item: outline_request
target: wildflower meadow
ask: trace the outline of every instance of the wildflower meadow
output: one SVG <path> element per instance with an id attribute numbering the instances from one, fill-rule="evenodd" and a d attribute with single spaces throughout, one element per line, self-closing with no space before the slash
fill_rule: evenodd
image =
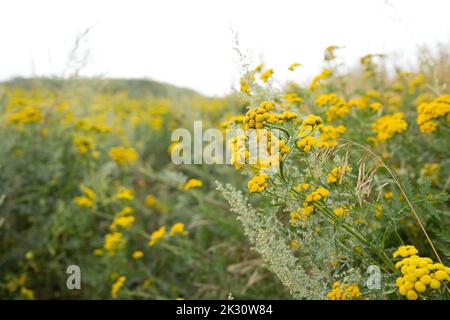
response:
<path id="1" fill-rule="evenodd" d="M 449 139 L 450 125 L 450 59 L 444 52 L 435 58 L 435 65 L 420 64 L 412 71 L 397 69 L 394 75 L 385 72 L 387 56 L 372 54 L 361 57 L 359 69 L 344 73 L 339 58 L 340 47 L 330 46 L 324 52 L 322 71 L 308 85 L 292 82 L 276 87 L 276 71 L 263 64 L 242 69 L 242 78 L 232 93 L 223 97 L 209 98 L 192 91 L 150 81 L 93 79 L 17 79 L 2 83 L 0 94 L 0 127 L 2 138 L 0 152 L 0 297 L 12 299 L 267 299 L 449 299 L 449 215 L 448 192 L 450 181 Z M 176 164 L 171 160 L 175 154 L 191 157 L 193 142 L 172 138 L 172 132 L 179 127 L 192 131 L 194 121 L 201 121 L 203 128 L 215 128 L 220 133 L 232 128 L 241 130 L 222 144 L 232 155 L 227 163 Z M 67 268 L 70 264 L 78 266 L 82 273 L 81 290 L 66 290 Z M 254 158 L 248 143 L 252 134 L 266 155 Z M 286 64 L 290 73 L 302 72 L 301 63 Z"/>

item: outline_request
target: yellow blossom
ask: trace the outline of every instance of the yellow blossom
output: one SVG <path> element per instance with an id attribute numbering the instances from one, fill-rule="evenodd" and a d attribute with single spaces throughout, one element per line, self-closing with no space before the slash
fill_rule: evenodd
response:
<path id="1" fill-rule="evenodd" d="M 330 77 L 331 76 L 333 72 L 331 70 L 327 69 L 323 69 L 321 73 L 313 79 L 308 89 L 310 91 L 314 91 L 320 81 Z"/>
<path id="2" fill-rule="evenodd" d="M 20 292 L 25 298 L 29 300 L 33 300 L 35 299 L 34 292 L 30 289 L 23 287 L 20 290 Z"/>
<path id="3" fill-rule="evenodd" d="M 74 198 L 74 202 L 81 207 L 94 207 L 94 203 L 90 198 L 83 196 L 78 196 Z"/>
<path id="4" fill-rule="evenodd" d="M 117 250 L 121 249 L 124 247 L 125 243 L 122 233 L 118 232 L 113 232 L 106 235 L 104 241 L 104 249 L 109 252 L 107 253 L 111 256 L 114 256 Z"/>
<path id="5" fill-rule="evenodd" d="M 391 115 L 387 115 L 380 118 L 373 123 L 373 131 L 377 134 L 376 139 L 381 142 L 384 142 L 390 139 L 394 134 L 403 132 L 406 130 L 408 125 L 404 119 L 404 114 L 400 112 Z"/>
<path id="6" fill-rule="evenodd" d="M 166 227 L 164 226 L 162 226 L 151 234 L 150 239 L 148 243 L 149 246 L 153 246 L 157 244 L 165 235 L 166 233 Z"/>
<path id="7" fill-rule="evenodd" d="M 130 201 L 134 199 L 134 193 L 133 189 L 128 188 L 124 187 L 120 187 L 118 191 L 115 195 L 114 197 L 115 199 L 124 200 L 128 200 Z"/>
<path id="8" fill-rule="evenodd" d="M 298 63 L 294 63 L 292 64 L 288 67 L 288 70 L 293 71 L 298 67 L 302 65 Z"/>
<path id="9" fill-rule="evenodd" d="M 82 136 L 78 136 L 74 138 L 74 143 L 78 149 L 79 153 L 81 154 L 85 154 L 89 151 L 95 147 L 94 139 L 92 137 Z"/>
<path id="10" fill-rule="evenodd" d="M 269 69 L 267 70 L 261 74 L 261 79 L 263 82 L 267 82 L 272 76 L 274 72 L 273 73 L 273 69 Z"/>
<path id="11" fill-rule="evenodd" d="M 117 280 L 112 286 L 111 290 L 111 294 L 112 298 L 117 298 L 118 294 L 120 291 L 120 290 L 124 284 L 126 280 L 126 277 L 124 276 L 120 276 Z"/>
<path id="12" fill-rule="evenodd" d="M 184 190 L 189 190 L 189 189 L 202 187 L 203 184 L 201 180 L 195 179 L 189 179 L 185 184 L 183 187 Z"/>
<path id="13" fill-rule="evenodd" d="M 336 167 L 332 169 L 330 173 L 328 173 L 327 179 L 327 183 L 329 184 L 333 184 L 343 177 L 346 172 L 350 172 L 351 171 L 351 167 L 347 166 L 343 166 L 341 167 Z"/>
<path id="14" fill-rule="evenodd" d="M 266 181 L 270 178 L 267 174 L 261 173 L 251 178 L 247 185 L 247 186 L 249 190 L 251 193 L 260 192 L 264 191 L 268 186 L 268 182 Z"/>
<path id="15" fill-rule="evenodd" d="M 442 118 L 450 113 L 450 95 L 444 95 L 435 99 L 430 103 L 421 103 L 417 108 L 418 115 L 417 118 L 417 122 L 422 133 L 432 133 L 438 130 L 439 124 L 436 120 Z"/>
<path id="16" fill-rule="evenodd" d="M 151 195 L 147 195 L 145 201 L 147 207 L 150 208 L 154 207 L 156 205 L 156 201 L 157 201 L 155 196 L 150 194 Z"/>
<path id="17" fill-rule="evenodd" d="M 136 260 L 143 258 L 144 254 L 142 251 L 136 250 L 138 251 L 134 251 L 132 255 L 132 258 Z"/>
<path id="18" fill-rule="evenodd" d="M 109 154 L 113 161 L 120 165 L 123 165 L 132 163 L 136 161 L 138 157 L 138 155 L 135 149 L 128 147 L 114 147 L 110 149 Z"/>
<path id="19" fill-rule="evenodd" d="M 430 258 L 417 256 L 418 250 L 413 246 L 408 245 L 399 247 L 392 256 L 397 257 L 399 256 L 403 258 L 395 264 L 395 267 L 401 271 L 402 275 L 396 279 L 396 284 L 399 289 L 400 294 L 407 297 L 407 299 L 412 300 L 418 299 L 421 293 L 426 293 L 428 285 L 433 290 L 439 289 L 441 285 L 441 281 L 450 281 L 450 269 L 439 263 L 434 263 Z"/>
<path id="20" fill-rule="evenodd" d="M 330 300 L 339 300 L 356 299 L 360 297 L 361 293 L 357 285 L 355 284 L 348 285 L 343 283 L 338 282 L 334 282 L 332 289 L 328 294 L 327 292 L 327 298 Z"/>
<path id="21" fill-rule="evenodd" d="M 185 225 L 182 223 L 176 223 L 171 227 L 170 232 L 170 236 L 173 236 L 177 234 L 183 235 L 187 235 L 187 232 L 185 230 Z"/>
<path id="22" fill-rule="evenodd" d="M 388 191 L 386 192 L 385 192 L 383 196 L 384 196 L 384 198 L 388 200 L 393 198 L 393 192 L 389 191 Z"/>

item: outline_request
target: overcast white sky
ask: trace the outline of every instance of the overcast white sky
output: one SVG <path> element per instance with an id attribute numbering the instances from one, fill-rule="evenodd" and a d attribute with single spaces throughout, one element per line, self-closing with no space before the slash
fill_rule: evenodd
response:
<path id="1" fill-rule="evenodd" d="M 386 53 L 397 52 L 407 60 L 416 53 L 417 45 L 450 42 L 450 0 L 352 0 L 330 1 L 320 0 L 274 1 L 226 0 L 222 1 L 174 0 L 147 1 L 81 0 L 72 1 L 56 0 L 1 0 L 0 5 L 0 80 L 16 76 L 45 75 L 58 75 L 62 72 L 77 34 L 88 28 L 93 27 L 82 48 L 89 48 L 91 55 L 82 75 L 101 75 L 109 77 L 145 77 L 195 89 L 206 94 L 223 94 L 228 92 L 239 76 L 233 53 L 233 30 L 238 33 L 242 49 L 251 51 L 256 65 L 262 60 L 266 65 L 274 68 L 276 77 L 282 81 L 292 77 L 286 69 L 291 62 L 299 62 L 305 65 L 294 74 L 300 79 L 309 79 L 320 70 L 323 49 L 332 44 L 346 47 L 341 53 L 348 63 L 354 63 L 358 57 L 368 53 Z"/>

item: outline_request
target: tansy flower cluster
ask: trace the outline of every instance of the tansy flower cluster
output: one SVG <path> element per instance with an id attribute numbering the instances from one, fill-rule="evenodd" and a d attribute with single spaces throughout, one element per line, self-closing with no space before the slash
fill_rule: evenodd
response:
<path id="1" fill-rule="evenodd" d="M 151 195 L 147 195 L 145 201 L 147 207 L 150 208 L 154 207 L 156 204 L 157 200 L 155 196 L 150 194 Z"/>
<path id="2" fill-rule="evenodd" d="M 259 129 L 263 128 L 263 122 L 269 119 L 270 117 L 269 111 L 273 110 L 275 108 L 275 104 L 273 102 L 265 101 L 261 103 L 259 107 L 251 109 L 247 112 L 244 118 L 245 128 L 246 129 Z"/>
<path id="3" fill-rule="evenodd" d="M 313 79 L 308 89 L 310 92 L 315 90 L 315 89 L 319 83 L 321 81 L 330 77 L 333 73 L 333 71 L 328 69 L 326 69 L 324 68 L 320 74 Z"/>
<path id="4" fill-rule="evenodd" d="M 130 164 L 136 161 L 138 157 L 138 155 L 135 149 L 130 147 L 114 147 L 110 149 L 109 154 L 112 160 L 116 162 L 119 166 L 120 165 Z"/>
<path id="5" fill-rule="evenodd" d="M 121 228 L 127 228 L 127 227 L 135 222 L 135 217 L 132 215 L 134 211 L 131 207 L 126 207 L 120 211 L 116 216 L 110 227 L 111 230 L 115 230 L 120 227 Z"/>
<path id="6" fill-rule="evenodd" d="M 255 131 L 250 133 L 251 136 L 254 133 L 256 135 L 252 136 L 252 142 L 256 143 L 255 147 L 256 151 L 254 156 L 252 159 L 254 165 L 259 168 L 267 168 L 276 166 L 280 163 L 282 156 L 290 152 L 291 148 L 287 145 L 285 141 L 276 137 L 271 131 L 256 129 Z M 230 139 L 228 143 L 228 147 L 232 152 L 230 160 L 230 164 L 234 166 L 238 170 L 242 168 L 242 167 L 251 156 L 250 152 L 247 148 L 249 137 L 247 134 L 239 134 Z M 257 141 L 253 141 L 254 138 Z"/>
<path id="7" fill-rule="evenodd" d="M 124 276 L 120 276 L 112 286 L 111 290 L 111 294 L 112 298 L 116 298 L 117 297 L 120 290 L 124 284 L 126 280 L 126 277 Z"/>
<path id="8" fill-rule="evenodd" d="M 115 195 L 114 198 L 120 200 L 126 200 L 130 201 L 134 199 L 134 193 L 133 189 L 128 188 L 121 186 L 118 191 Z"/>
<path id="9" fill-rule="evenodd" d="M 133 252 L 132 257 L 134 260 L 138 260 L 144 257 L 144 253 L 142 251 L 138 250 L 137 250 Z"/>
<path id="10" fill-rule="evenodd" d="M 380 118 L 376 120 L 373 124 L 373 130 L 376 134 L 376 140 L 381 142 L 385 142 L 391 138 L 392 138 L 394 134 L 404 132 L 407 128 L 408 125 L 404 119 L 404 114 L 400 112 L 391 115 L 387 115 Z"/>
<path id="11" fill-rule="evenodd" d="M 393 193 L 392 191 L 388 191 L 384 193 L 383 196 L 386 200 L 388 200 L 392 199 L 394 194 Z"/>
<path id="12" fill-rule="evenodd" d="M 311 185 L 307 183 L 301 183 L 299 184 L 294 188 L 296 192 L 301 192 L 310 188 L 311 188 Z"/>
<path id="13" fill-rule="evenodd" d="M 346 104 L 344 99 L 339 97 L 334 93 L 330 93 L 328 94 L 324 94 L 320 96 L 316 99 L 316 104 L 322 107 L 326 107 L 328 108 L 326 112 L 328 122 L 331 122 L 339 118 L 343 117 L 349 113 L 349 106 Z"/>
<path id="14" fill-rule="evenodd" d="M 266 181 L 270 178 L 267 174 L 261 173 L 251 178 L 247 185 L 248 188 L 251 193 L 261 192 L 265 190 L 268 186 L 268 182 Z"/>
<path id="15" fill-rule="evenodd" d="M 318 116 L 313 115 L 309 115 L 309 116 L 305 118 L 299 128 L 298 134 L 302 138 L 296 141 L 296 145 L 301 151 L 308 152 L 312 150 L 313 146 L 320 148 L 324 147 L 328 147 L 335 144 L 333 141 L 328 142 L 320 137 L 313 136 L 315 129 L 320 129 L 322 126 L 322 119 Z M 327 138 L 326 134 L 324 138 Z"/>
<path id="16" fill-rule="evenodd" d="M 404 258 L 410 256 L 415 255 L 419 252 L 418 251 L 415 247 L 416 246 L 408 245 L 407 245 L 399 247 L 393 254 L 393 257 L 396 258 L 399 256 L 403 257 Z"/>
<path id="17" fill-rule="evenodd" d="M 314 211 L 314 206 L 308 206 L 300 208 L 299 207 L 296 211 L 292 211 L 290 214 L 290 221 L 291 225 L 296 226 L 298 221 L 308 221 L 308 220 L 310 216 Z"/>
<path id="18" fill-rule="evenodd" d="M 150 235 L 150 239 L 148 243 L 150 247 L 154 246 L 164 238 L 167 232 L 167 230 L 166 226 L 161 226 L 160 228 L 156 230 Z M 185 231 L 185 224 L 183 223 L 176 223 L 170 228 L 169 235 L 169 236 L 173 236 L 180 235 L 185 236 L 187 235 L 187 231 Z"/>
<path id="19" fill-rule="evenodd" d="M 201 180 L 197 179 L 190 179 L 184 184 L 183 189 L 185 190 L 189 190 L 193 188 L 197 188 L 202 187 L 203 184 Z"/>
<path id="20" fill-rule="evenodd" d="M 245 94 L 249 95 L 251 94 L 250 91 L 250 86 L 248 82 L 243 78 L 241 78 L 240 81 L 240 91 Z"/>
<path id="21" fill-rule="evenodd" d="M 421 176 L 424 178 L 431 178 L 431 180 L 433 183 L 437 183 L 439 176 L 438 174 L 440 169 L 440 164 L 438 163 L 425 163 L 421 171 Z"/>
<path id="22" fill-rule="evenodd" d="M 385 56 L 381 54 L 368 54 L 360 58 L 360 62 L 361 64 L 364 68 L 364 79 L 368 79 L 374 77 L 376 74 L 376 69 L 377 65 L 374 60 L 374 58 L 382 58 Z"/>
<path id="23" fill-rule="evenodd" d="M 187 232 L 185 230 L 185 224 L 183 223 L 175 223 L 171 228 L 169 234 L 170 236 L 174 236 L 178 234 L 183 235 L 187 235 Z"/>
<path id="24" fill-rule="evenodd" d="M 450 280 L 450 268 L 447 267 L 440 263 L 434 263 L 430 258 L 417 256 L 418 250 L 413 246 L 410 245 L 406 246 L 402 246 L 392 254 L 394 258 L 399 256 L 403 258 L 402 260 L 396 263 L 395 267 L 400 270 L 403 276 L 398 277 L 396 280 L 396 284 L 401 295 L 405 296 L 409 300 L 415 300 L 427 291 L 427 287 L 433 290 L 438 290 L 441 286 L 442 282 Z"/>
<path id="25" fill-rule="evenodd" d="M 107 251 L 109 256 L 114 256 L 118 250 L 122 249 L 125 245 L 125 241 L 123 238 L 123 234 L 117 231 L 106 234 L 106 235 L 104 239 L 104 249 Z"/>
<path id="26" fill-rule="evenodd" d="M 9 115 L 8 115 L 7 119 L 8 123 L 10 123 L 16 125 L 20 125 L 34 123 L 39 122 L 43 117 L 42 113 L 41 112 L 38 108 L 30 106 L 26 106 L 21 110 L 16 112 Z"/>
<path id="27" fill-rule="evenodd" d="M 320 187 L 315 190 L 307 195 L 303 203 L 303 208 L 300 208 L 290 214 L 291 220 L 291 224 L 295 225 L 295 223 L 299 220 L 307 221 L 312 213 L 315 211 L 314 203 L 322 200 L 326 200 L 329 195 L 329 191 L 322 187 Z M 311 186 L 301 185 L 299 189 L 304 190 L 309 189 Z"/>
<path id="28" fill-rule="evenodd" d="M 242 166 L 248 158 L 249 160 L 250 154 L 247 148 L 247 142 L 248 138 L 246 134 L 239 134 L 230 139 L 228 143 L 228 148 L 232 151 L 230 162 L 230 164 L 234 166 L 238 171 Z"/>
<path id="29" fill-rule="evenodd" d="M 423 74 L 418 74 L 408 81 L 408 92 L 411 94 L 415 93 L 421 86 L 423 86 L 426 80 L 425 75 Z"/>
<path id="30" fill-rule="evenodd" d="M 308 152 L 312 150 L 313 146 L 315 146 L 320 147 L 324 145 L 319 140 L 317 137 L 308 136 L 301 139 L 296 142 L 297 147 L 305 152 Z"/>
<path id="31" fill-rule="evenodd" d="M 273 69 L 269 69 L 267 70 L 261 74 L 261 79 L 263 82 L 267 82 L 272 76 L 274 72 L 273 73 Z"/>
<path id="32" fill-rule="evenodd" d="M 149 240 L 148 244 L 150 247 L 156 245 L 165 235 L 167 230 L 165 226 L 161 226 L 160 228 L 153 232 L 152 233 L 150 236 L 150 240 Z"/>
<path id="33" fill-rule="evenodd" d="M 94 139 L 92 137 L 82 136 L 78 136 L 74 138 L 74 143 L 78 150 L 80 154 L 85 154 L 89 151 L 95 147 Z"/>
<path id="34" fill-rule="evenodd" d="M 341 218 L 346 217 L 349 213 L 349 209 L 352 207 L 343 206 L 345 207 L 338 207 L 333 210 L 333 212 L 337 217 Z"/>
<path id="35" fill-rule="evenodd" d="M 79 129 L 86 132 L 103 133 L 108 133 L 112 131 L 112 126 L 105 123 L 105 117 L 101 116 L 93 116 L 91 117 L 86 117 L 78 119 L 77 119 L 75 123 L 78 129 Z M 69 121 L 70 117 L 66 119 Z"/>
<path id="36" fill-rule="evenodd" d="M 320 116 L 312 115 L 308 115 L 302 122 L 300 128 L 299 127 L 299 132 L 301 136 L 304 136 L 311 133 L 313 130 L 322 124 L 322 120 Z"/>
<path id="37" fill-rule="evenodd" d="M 327 298 L 330 300 L 343 300 L 356 299 L 360 297 L 361 293 L 357 285 L 355 284 L 349 285 L 342 283 L 338 282 L 334 282 L 333 286 L 331 291 L 327 293 Z"/>
<path id="38" fill-rule="evenodd" d="M 74 201 L 78 206 L 83 207 L 94 207 L 94 202 L 97 198 L 95 193 L 92 189 L 87 187 L 81 184 L 80 188 L 84 195 L 82 196 L 78 196 L 74 198 Z"/>
<path id="39" fill-rule="evenodd" d="M 292 103 L 302 103 L 303 101 L 304 100 L 295 93 L 293 92 L 291 93 L 287 93 L 283 98 L 287 101 L 285 102 Z"/>
<path id="40" fill-rule="evenodd" d="M 436 120 L 450 114 L 450 95 L 444 95 L 435 99 L 430 103 L 422 103 L 418 106 L 417 111 L 418 112 L 417 121 L 419 128 L 422 133 L 431 133 L 435 132 L 438 128 L 440 124 Z M 449 117 L 446 121 L 450 121 Z"/>
<path id="41" fill-rule="evenodd" d="M 28 278 L 26 274 L 23 274 L 17 277 L 7 278 L 7 281 L 4 285 L 7 290 L 11 293 L 13 293 L 17 291 L 25 298 L 29 300 L 34 300 L 35 296 L 33 290 L 32 290 L 28 288 L 27 287 Z"/>
<path id="42" fill-rule="evenodd" d="M 370 108 L 374 111 L 377 111 L 381 109 L 382 108 L 382 104 L 378 102 L 375 102 L 370 104 Z"/>
<path id="43" fill-rule="evenodd" d="M 326 47 L 324 54 L 324 60 L 327 61 L 331 61 L 335 59 L 336 58 L 335 53 L 336 50 L 339 49 L 339 46 L 333 45 Z"/>
<path id="44" fill-rule="evenodd" d="M 302 65 L 299 63 L 292 63 L 288 68 L 288 70 L 293 71 L 298 67 Z"/>
<path id="45" fill-rule="evenodd" d="M 340 138 L 339 137 L 348 130 L 344 125 L 340 125 L 336 127 L 329 125 L 321 125 L 318 127 L 321 133 L 320 137 L 322 141 L 327 142 L 331 144 L 337 143 L 333 140 Z"/>
<path id="46" fill-rule="evenodd" d="M 287 120 L 289 120 L 294 119 L 298 117 L 297 114 L 291 111 L 285 111 L 284 113 L 278 114 L 274 113 L 270 115 L 270 116 L 267 120 L 267 122 L 271 123 L 275 123 L 282 124 Z"/>
<path id="47" fill-rule="evenodd" d="M 341 177 L 343 177 L 346 172 L 350 172 L 351 171 L 351 167 L 347 166 L 341 166 L 339 167 L 334 167 L 328 174 L 327 179 L 327 183 L 329 184 L 333 184 L 337 182 Z"/>
<path id="48" fill-rule="evenodd" d="M 305 206 L 310 205 L 314 202 L 317 202 L 321 200 L 325 200 L 329 195 L 329 191 L 321 186 L 314 191 L 312 193 L 308 194 L 304 202 L 304 204 Z"/>

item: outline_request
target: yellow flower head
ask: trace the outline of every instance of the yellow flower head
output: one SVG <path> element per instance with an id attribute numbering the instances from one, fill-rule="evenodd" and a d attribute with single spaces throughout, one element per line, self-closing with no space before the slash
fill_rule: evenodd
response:
<path id="1" fill-rule="evenodd" d="M 355 284 L 348 285 L 343 283 L 338 282 L 334 282 L 332 289 L 327 295 L 328 300 L 341 300 L 356 299 L 360 297 L 361 293 L 358 286 Z"/>
<path id="2" fill-rule="evenodd" d="M 134 199 L 134 193 L 133 189 L 128 188 L 124 187 L 120 187 L 119 190 L 114 197 L 116 198 L 114 199 L 124 200 L 128 200 L 130 201 Z"/>
<path id="3" fill-rule="evenodd" d="M 332 171 L 328 173 L 327 179 L 327 183 L 329 184 L 333 184 L 343 177 L 346 172 L 350 172 L 351 171 L 351 167 L 347 166 L 343 166 L 341 167 L 336 167 L 331 170 Z"/>
<path id="4" fill-rule="evenodd" d="M 194 188 L 202 187 L 203 184 L 201 180 L 195 179 L 189 179 L 185 184 L 183 187 L 184 190 L 188 190 Z"/>
<path id="5" fill-rule="evenodd" d="M 267 82 L 272 76 L 274 72 L 273 73 L 273 69 L 269 69 L 267 70 L 261 74 L 261 79 L 263 82 Z"/>
<path id="6" fill-rule="evenodd" d="M 114 256 L 117 250 L 121 249 L 124 247 L 125 243 L 122 233 L 118 232 L 113 232 L 106 235 L 104 241 L 104 249 L 109 252 L 109 256 Z"/>
<path id="7" fill-rule="evenodd" d="M 447 267 L 440 263 L 434 263 L 430 258 L 417 256 L 418 251 L 414 246 L 406 245 L 398 248 L 398 250 L 392 255 L 395 257 L 401 256 L 402 260 L 398 261 L 395 266 L 403 274 L 395 280 L 400 295 L 406 296 L 407 300 L 417 300 L 421 294 L 427 292 L 427 286 L 434 291 L 441 287 L 441 282 L 448 281 L 450 280 L 450 268 Z"/>
<path id="8" fill-rule="evenodd" d="M 114 147 L 110 149 L 109 154 L 112 160 L 116 162 L 119 166 L 120 165 L 130 164 L 136 161 L 138 157 L 136 150 L 130 147 Z"/>
<path id="9" fill-rule="evenodd" d="M 315 89 L 319 83 L 321 81 L 328 78 L 332 75 L 333 72 L 331 70 L 327 69 L 323 69 L 321 73 L 313 79 L 308 89 L 310 92 L 315 90 Z"/>
<path id="10" fill-rule="evenodd" d="M 146 206 L 149 208 L 151 208 L 155 206 L 157 200 L 155 196 L 150 194 L 146 196 Z"/>
<path id="11" fill-rule="evenodd" d="M 143 258 L 144 254 L 142 251 L 136 250 L 138 251 L 134 251 L 132 255 L 132 258 L 136 260 Z"/>
<path id="12" fill-rule="evenodd" d="M 112 286 L 111 290 L 111 294 L 112 298 L 116 298 L 117 297 L 120 290 L 124 284 L 126 280 L 126 277 L 124 276 L 120 276 L 117 280 Z"/>
<path id="13" fill-rule="evenodd" d="M 251 193 L 260 192 L 264 191 L 268 186 L 267 180 L 269 179 L 269 178 L 268 174 L 261 173 L 251 178 L 247 185 L 249 190 Z"/>
<path id="14" fill-rule="evenodd" d="M 95 147 L 94 139 L 92 137 L 82 136 L 78 136 L 74 138 L 74 143 L 78 150 L 80 154 L 84 154 L 86 153 Z"/>
<path id="15" fill-rule="evenodd" d="M 288 67 L 288 70 L 293 71 L 298 67 L 302 65 L 298 63 L 294 63 L 292 64 Z"/>
<path id="16" fill-rule="evenodd" d="M 181 223 L 176 223 L 171 227 L 170 232 L 170 236 L 173 236 L 177 234 L 184 235 L 188 234 L 187 233 L 185 230 L 185 224 Z"/>
<path id="17" fill-rule="evenodd" d="M 90 198 L 83 196 L 78 196 L 74 198 L 74 201 L 78 206 L 83 207 L 94 207 L 94 203 Z"/>
<path id="18" fill-rule="evenodd" d="M 372 124 L 373 128 L 373 131 L 377 134 L 376 139 L 377 141 L 384 142 L 390 139 L 395 134 L 404 132 L 407 128 L 407 123 L 404 119 L 404 114 L 400 112 L 391 115 L 387 115 L 382 117 L 377 120 Z"/>
<path id="19" fill-rule="evenodd" d="M 165 236 L 166 232 L 166 228 L 167 227 L 163 226 L 151 234 L 150 239 L 148 243 L 149 246 L 153 246 L 155 245 Z"/>
<path id="20" fill-rule="evenodd" d="M 86 196 L 93 201 L 96 200 L 96 195 L 94 191 L 90 188 L 85 186 L 86 185 L 80 185 L 80 188 L 81 190 L 84 194 Z"/>
<path id="21" fill-rule="evenodd" d="M 43 117 L 43 116 L 40 110 L 35 107 L 29 106 L 27 106 L 21 110 L 12 114 L 8 115 L 7 119 L 8 123 L 18 125 L 29 124 L 39 122 Z"/>
<path id="22" fill-rule="evenodd" d="M 135 217 L 130 214 L 132 214 L 134 210 L 130 207 L 126 207 L 120 211 L 116 216 L 110 227 L 112 231 L 113 230 L 117 229 L 119 227 L 123 228 L 127 228 L 127 227 L 135 222 Z"/>

